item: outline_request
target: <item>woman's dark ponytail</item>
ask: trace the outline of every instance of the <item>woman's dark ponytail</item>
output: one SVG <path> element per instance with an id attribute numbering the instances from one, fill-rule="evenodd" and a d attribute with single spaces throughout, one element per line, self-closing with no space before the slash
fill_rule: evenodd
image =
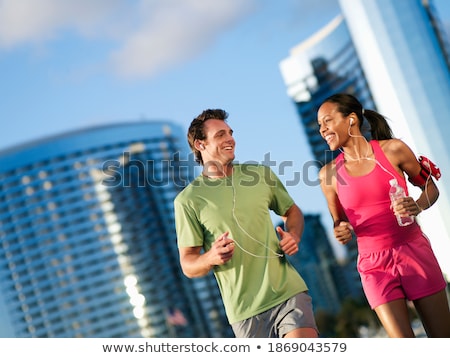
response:
<path id="1" fill-rule="evenodd" d="M 369 122 L 372 139 L 379 140 L 392 139 L 393 135 L 392 131 L 385 117 L 375 111 L 364 109 L 364 116 L 367 120 Z"/>
<path id="2" fill-rule="evenodd" d="M 352 95 L 344 93 L 338 93 L 332 95 L 326 99 L 323 103 L 330 102 L 336 104 L 339 112 L 345 117 L 353 113 L 355 113 L 359 120 L 359 126 L 361 130 L 365 119 L 366 118 L 370 126 L 370 131 L 372 139 L 378 140 L 391 139 L 393 138 L 393 133 L 385 117 L 373 110 L 364 109 L 361 103 Z"/>

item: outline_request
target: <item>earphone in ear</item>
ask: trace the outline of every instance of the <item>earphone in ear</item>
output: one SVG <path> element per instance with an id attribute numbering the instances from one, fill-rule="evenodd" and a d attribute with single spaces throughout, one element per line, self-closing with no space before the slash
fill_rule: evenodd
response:
<path id="1" fill-rule="evenodd" d="M 200 148 L 202 149 L 206 149 L 205 148 L 203 144 L 200 144 Z"/>
<path id="2" fill-rule="evenodd" d="M 350 119 L 350 125 L 352 125 L 354 121 L 354 119 L 352 116 Z"/>

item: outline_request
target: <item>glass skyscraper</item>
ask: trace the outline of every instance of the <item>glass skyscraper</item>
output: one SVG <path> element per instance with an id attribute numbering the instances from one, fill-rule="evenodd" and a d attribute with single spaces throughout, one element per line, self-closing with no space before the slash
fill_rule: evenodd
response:
<path id="1" fill-rule="evenodd" d="M 0 337 L 232 337 L 217 287 L 213 275 L 194 280 L 187 279 L 180 270 L 173 216 L 173 199 L 194 176 L 195 167 L 181 129 L 169 122 L 141 121 L 89 128 L 35 141 L 0 152 Z"/>
<path id="2" fill-rule="evenodd" d="M 319 136 L 316 115 L 318 106 L 325 97 L 337 92 L 353 93 L 362 102 L 365 108 L 377 110 L 388 118 L 395 136 L 405 141 L 417 155 L 425 155 L 435 162 L 444 174 L 437 183 L 441 194 L 437 203 L 418 217 L 419 222 L 429 237 L 444 273 L 450 277 L 450 222 L 448 218 L 450 211 L 450 179 L 445 173 L 450 172 L 450 145 L 446 138 L 450 132 L 450 85 L 448 35 L 443 32 L 432 1 L 410 0 L 406 1 L 376 0 L 339 0 L 343 14 L 316 34 L 293 49 L 290 56 L 279 64 L 289 95 L 293 99 L 306 130 L 315 158 L 322 164 L 334 157 L 328 154 L 324 141 Z M 318 75 L 315 64 L 322 58 L 321 73 L 327 73 L 326 77 Z M 410 186 L 410 193 L 417 198 L 420 189 Z"/>
<path id="3" fill-rule="evenodd" d="M 280 63 L 280 67 L 287 89 L 288 94 L 294 101 L 314 157 L 320 167 L 335 157 L 340 151 L 330 152 L 326 143 L 318 132 L 317 117 L 317 110 L 324 99 L 333 93 L 342 92 L 352 93 L 360 99 L 366 108 L 375 108 L 365 76 L 354 47 L 346 24 L 342 16 L 338 16 L 326 26 L 314 35 L 291 50 L 291 55 Z"/>

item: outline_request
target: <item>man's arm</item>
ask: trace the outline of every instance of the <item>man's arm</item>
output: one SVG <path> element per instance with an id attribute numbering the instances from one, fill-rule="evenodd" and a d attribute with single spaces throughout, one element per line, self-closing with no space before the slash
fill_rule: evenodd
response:
<path id="1" fill-rule="evenodd" d="M 304 217 L 302 212 L 299 207 L 294 203 L 288 210 L 283 217 L 285 222 L 285 226 L 288 232 L 297 237 L 299 243 L 304 230 Z"/>
<path id="2" fill-rule="evenodd" d="M 295 204 L 293 204 L 282 217 L 285 224 L 286 232 L 281 227 L 277 227 L 277 231 L 280 237 L 280 248 L 288 255 L 295 255 L 298 251 L 298 247 L 304 228 L 304 217 L 302 212 L 299 207 Z"/>
<path id="3" fill-rule="evenodd" d="M 179 247 L 180 262 L 183 273 L 190 278 L 205 276 L 214 266 L 223 264 L 229 261 L 232 257 L 234 250 L 234 243 L 232 239 L 228 238 L 228 231 L 218 238 L 207 252 L 201 254 L 202 247 Z"/>

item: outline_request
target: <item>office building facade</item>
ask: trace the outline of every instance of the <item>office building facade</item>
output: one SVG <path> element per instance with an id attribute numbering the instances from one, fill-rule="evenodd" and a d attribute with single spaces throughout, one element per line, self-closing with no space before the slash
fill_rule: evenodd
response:
<path id="1" fill-rule="evenodd" d="M 210 275 L 196 280 L 188 280 L 180 271 L 173 214 L 173 199 L 193 177 L 195 169 L 182 129 L 169 122 L 141 121 L 89 128 L 35 141 L 0 152 L 0 337 L 127 337 L 227 337 L 231 335 L 214 277 Z"/>
<path id="2" fill-rule="evenodd" d="M 314 35 L 291 50 L 291 55 L 280 63 L 280 70 L 287 88 L 287 93 L 295 102 L 296 109 L 314 158 L 319 168 L 338 155 L 339 151 L 330 152 L 328 146 L 320 135 L 317 120 L 317 111 L 320 105 L 330 94 L 341 92 L 351 93 L 360 98 L 366 108 L 375 108 L 375 104 L 372 98 L 368 84 L 351 39 L 349 31 L 343 16 L 339 15 L 326 26 Z M 364 126 L 365 134 L 368 135 L 368 128 Z"/>

